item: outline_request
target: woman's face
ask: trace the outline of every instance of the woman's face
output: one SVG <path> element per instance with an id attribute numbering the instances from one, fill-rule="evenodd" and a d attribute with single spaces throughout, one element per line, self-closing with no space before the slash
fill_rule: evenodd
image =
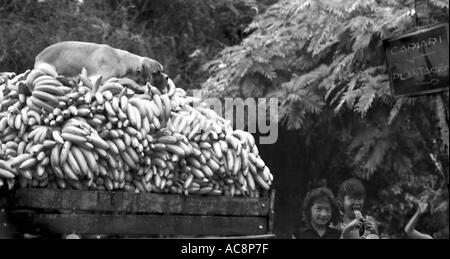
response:
<path id="1" fill-rule="evenodd" d="M 351 218 L 354 218 L 355 216 L 354 212 L 355 210 L 362 211 L 362 210 L 364 206 L 364 199 L 361 197 L 354 197 L 347 195 L 345 196 L 344 197 L 344 213 Z"/>
<path id="2" fill-rule="evenodd" d="M 314 204 L 311 208 L 311 223 L 312 225 L 321 226 L 326 226 L 330 221 L 332 217 L 332 209 L 330 204 L 328 201 L 322 200 L 323 201 L 318 201 L 314 203 Z"/>

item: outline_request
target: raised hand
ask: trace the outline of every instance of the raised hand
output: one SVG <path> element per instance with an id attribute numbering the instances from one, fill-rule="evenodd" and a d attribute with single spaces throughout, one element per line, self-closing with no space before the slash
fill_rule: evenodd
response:
<path id="1" fill-rule="evenodd" d="M 419 201 L 417 205 L 418 205 L 417 211 L 418 213 L 423 214 L 427 211 L 428 207 L 428 203 L 427 202 L 423 202 Z"/>

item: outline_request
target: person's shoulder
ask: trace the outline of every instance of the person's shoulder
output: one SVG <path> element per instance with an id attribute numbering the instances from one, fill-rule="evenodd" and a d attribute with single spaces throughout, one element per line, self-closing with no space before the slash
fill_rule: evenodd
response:
<path id="1" fill-rule="evenodd" d="M 328 230 L 330 233 L 341 233 L 342 232 L 340 228 L 336 227 L 329 227 Z"/>
<path id="2" fill-rule="evenodd" d="M 311 229 L 306 227 L 300 227 L 296 229 L 295 233 L 307 233 L 311 231 Z"/>
<path id="3" fill-rule="evenodd" d="M 329 238 L 338 238 L 336 239 L 340 238 L 341 234 L 342 234 L 342 230 L 338 228 L 334 227 L 330 227 L 327 229 L 328 235 L 329 236 L 331 237 Z"/>
<path id="4" fill-rule="evenodd" d="M 305 227 L 301 227 L 297 228 L 294 234 L 294 237 L 297 239 L 309 239 L 314 238 L 313 231 L 311 228 Z"/>

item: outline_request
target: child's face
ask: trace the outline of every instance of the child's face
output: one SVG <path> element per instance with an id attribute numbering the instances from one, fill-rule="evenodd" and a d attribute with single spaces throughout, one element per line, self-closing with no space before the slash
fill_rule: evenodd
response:
<path id="1" fill-rule="evenodd" d="M 314 225 L 322 226 L 326 226 L 329 222 L 331 219 L 332 215 L 332 211 L 331 206 L 328 201 L 318 201 L 314 203 L 314 204 L 311 208 L 311 223 Z"/>
<path id="2" fill-rule="evenodd" d="M 344 197 L 344 213 L 351 218 L 353 218 L 355 217 L 354 212 L 356 210 L 362 211 L 364 204 L 364 199 L 361 197 L 355 197 L 347 195 L 345 196 Z"/>

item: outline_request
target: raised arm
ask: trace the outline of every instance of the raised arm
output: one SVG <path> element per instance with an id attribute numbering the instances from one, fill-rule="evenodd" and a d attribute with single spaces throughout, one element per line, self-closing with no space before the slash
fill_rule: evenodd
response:
<path id="1" fill-rule="evenodd" d="M 404 231 L 405 231 L 408 237 L 414 239 L 433 239 L 430 235 L 426 234 L 420 232 L 415 229 L 418 221 L 420 217 L 426 210 L 429 204 L 425 203 L 419 202 L 417 211 L 416 212 L 405 227 Z"/>

